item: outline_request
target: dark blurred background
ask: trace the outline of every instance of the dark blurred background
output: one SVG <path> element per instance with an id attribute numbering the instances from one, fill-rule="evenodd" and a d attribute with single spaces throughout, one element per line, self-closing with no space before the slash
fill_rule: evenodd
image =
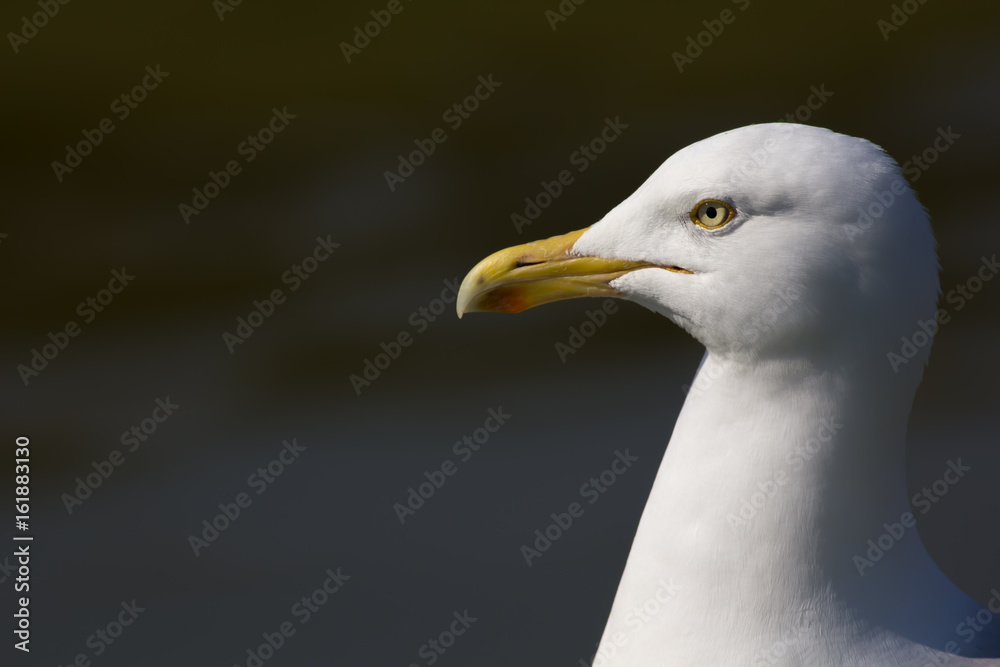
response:
<path id="1" fill-rule="evenodd" d="M 297 629 L 264 664 L 304 665 L 449 665 L 579 665 L 594 652 L 652 480 L 702 350 L 670 323 L 627 302 L 565 363 L 555 351 L 601 302 L 570 301 L 516 316 L 417 316 L 482 257 L 498 248 L 591 225 L 638 186 L 670 153 L 716 132 L 799 113 L 799 120 L 870 139 L 904 162 L 932 147 L 940 129 L 961 135 L 913 183 L 935 222 L 945 292 L 968 279 L 1000 246 L 994 203 L 1000 108 L 996 3 L 911 2 L 889 30 L 894 8 L 889 2 L 563 2 L 564 22 L 553 19 L 558 2 L 409 3 L 347 63 L 342 45 L 388 3 L 69 2 L 34 30 L 23 23 L 44 9 L 28 0 L 3 5 L 3 127 L 0 274 L 6 287 L 3 338 L 3 498 L 12 497 L 14 437 L 31 437 L 31 655 L 3 646 L 3 664 L 70 665 L 80 653 L 97 665 L 242 665 L 287 620 Z M 959 458 L 973 470 L 918 522 L 928 548 L 950 578 L 982 602 L 1000 582 L 997 316 L 1000 282 L 987 283 L 940 332 L 912 417 L 909 474 L 914 494 Z M 639 461 L 529 568 L 519 551 L 626 447 Z M 277 287 L 287 298 L 232 354 L 222 336 Z M 448 138 L 392 192 L 383 174 L 440 126 Z M 519 235 L 511 219 L 565 168 L 575 181 Z M 458 469 L 404 524 L 393 508 L 449 458 Z M 242 492 L 252 503 L 196 556 L 189 540 Z M 234 159 L 242 169 L 187 225 L 179 209 Z M 452 444 L 482 427 L 491 407 L 512 415 L 467 462 L 454 454 Z M 413 339 L 360 395 L 350 381 L 403 331 Z M 581 173 L 570 155 L 599 134 L 607 117 L 629 126 Z M 294 292 L 281 276 L 313 252 L 319 237 L 341 245 Z M 6 506 L 0 560 L 3 607 L 13 608 L 13 508 Z M 339 569 L 351 578 L 302 624 L 292 608 Z M 455 129 L 441 115 L 475 91 L 480 75 L 501 84 Z M 105 118 L 115 126 L 70 173 L 52 167 Z M 728 9 L 733 20 L 679 72 L 674 55 Z M 295 116 L 250 163 L 239 146 L 271 121 L 275 109 Z M 81 328 L 36 375 L 19 370 L 71 321 Z M 263 489 L 248 476 L 276 459 L 292 437 L 305 450 Z M 135 278 L 88 322 L 86 306 L 122 267 Z M 477 621 L 442 654 L 426 646 L 465 611 Z M 80 503 L 69 494 L 117 450 L 120 464 Z M 159 66 L 161 80 L 122 120 L 120 99 Z M 119 611 L 133 601 L 145 610 L 116 638 Z M 131 452 L 121 435 L 144 422 L 153 433 Z M 161 423 L 148 420 L 167 398 L 178 407 Z"/>

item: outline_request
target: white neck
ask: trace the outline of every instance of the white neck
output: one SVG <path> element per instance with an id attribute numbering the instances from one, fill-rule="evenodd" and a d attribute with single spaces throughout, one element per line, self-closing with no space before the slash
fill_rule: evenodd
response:
<path id="1" fill-rule="evenodd" d="M 928 556 L 914 528 L 908 527 L 883 558 L 868 568 L 853 557 L 865 557 L 868 546 L 909 511 L 904 459 L 906 424 L 916 382 L 871 368 L 875 356 L 853 366 L 810 367 L 788 361 L 748 364 L 707 356 L 686 400 L 641 520 L 595 665 L 669 665 L 883 664 L 878 656 L 920 650 L 919 643 L 941 649 L 954 635 L 954 613 L 979 608 L 949 583 Z M 649 602 L 664 581 L 677 586 L 668 601 Z M 821 652 L 820 663 L 801 653 L 806 649 Z M 867 657 L 843 661 L 858 651 Z"/>

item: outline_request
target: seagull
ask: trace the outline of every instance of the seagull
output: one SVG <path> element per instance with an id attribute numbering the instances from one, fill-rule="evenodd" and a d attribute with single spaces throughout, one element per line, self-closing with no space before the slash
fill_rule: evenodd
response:
<path id="1" fill-rule="evenodd" d="M 706 350 L 677 421 L 645 506 L 593 665 L 599 667 L 810 665 L 874 667 L 1000 666 L 1000 591 L 983 607 L 957 588 L 932 561 L 916 530 L 906 484 L 904 457 L 908 417 L 936 329 L 939 266 L 929 217 L 893 159 L 870 141 L 799 123 L 769 123 L 738 128 L 701 140 L 673 154 L 631 195 L 589 228 L 496 252 L 478 263 L 463 280 L 456 302 L 458 315 L 479 310 L 512 313 L 567 298 L 611 296 L 630 300 L 668 318 L 701 343 Z"/>

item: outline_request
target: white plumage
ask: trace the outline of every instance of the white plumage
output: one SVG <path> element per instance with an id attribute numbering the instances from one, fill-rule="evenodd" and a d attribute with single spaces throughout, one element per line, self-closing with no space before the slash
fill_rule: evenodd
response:
<path id="1" fill-rule="evenodd" d="M 643 514 L 594 665 L 630 667 L 761 665 L 848 665 L 860 667 L 947 665 L 1000 665 L 1000 649 L 1000 617 L 970 638 L 959 626 L 982 608 L 944 577 L 905 518 L 909 511 L 904 460 L 907 419 L 930 349 L 929 342 L 910 358 L 900 356 L 900 341 L 934 318 L 939 287 L 935 243 L 928 217 L 893 160 L 870 142 L 813 127 L 781 123 L 743 127 L 694 144 L 674 154 L 632 195 L 578 237 L 560 262 L 601 257 L 631 263 L 606 281 L 609 289 L 671 319 L 706 346 L 706 355 L 681 412 Z M 498 279 L 477 266 L 464 283 L 459 309 L 505 309 L 474 306 Z M 704 200 L 729 204 L 736 215 L 717 229 L 694 224 L 693 211 Z M 635 614 L 667 580 L 677 589 L 640 623 Z M 877 561 L 866 558 L 870 543 L 888 532 L 893 544 Z M 529 257 L 507 272 L 539 271 Z"/>

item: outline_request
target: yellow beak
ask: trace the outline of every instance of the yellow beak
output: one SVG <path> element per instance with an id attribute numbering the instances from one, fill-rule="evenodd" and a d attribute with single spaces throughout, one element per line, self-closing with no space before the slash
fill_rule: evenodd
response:
<path id="1" fill-rule="evenodd" d="M 608 284 L 630 271 L 657 266 L 643 261 L 631 261 L 574 255 L 570 253 L 577 240 L 586 232 L 586 228 L 574 232 L 501 250 L 480 261 L 468 274 L 463 281 L 457 297 L 457 313 L 460 318 L 466 312 L 496 312 L 517 313 L 532 307 L 565 299 L 584 297 L 622 296 Z M 673 267 L 660 267 L 686 273 L 691 272 Z"/>

